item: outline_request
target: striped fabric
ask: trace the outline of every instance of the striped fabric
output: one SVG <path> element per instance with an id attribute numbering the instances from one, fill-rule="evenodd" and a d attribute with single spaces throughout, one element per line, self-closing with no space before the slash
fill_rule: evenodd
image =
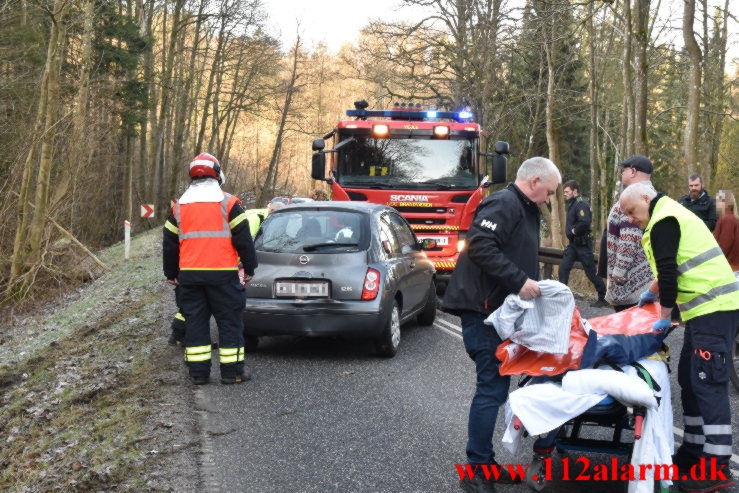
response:
<path id="1" fill-rule="evenodd" d="M 499 335 L 503 340 L 508 339 L 535 351 L 557 354 L 567 354 L 569 345 L 570 331 L 575 303 L 572 293 L 566 285 L 553 280 L 538 281 L 542 296 L 529 300 L 523 300 L 517 295 L 512 294 L 507 297 L 502 305 L 485 320 L 486 324 L 493 325 Z"/>

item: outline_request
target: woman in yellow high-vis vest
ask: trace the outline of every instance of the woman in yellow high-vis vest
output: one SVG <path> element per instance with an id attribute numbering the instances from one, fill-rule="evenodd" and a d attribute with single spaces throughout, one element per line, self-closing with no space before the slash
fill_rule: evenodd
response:
<path id="1" fill-rule="evenodd" d="M 685 322 L 685 334 L 678 367 L 678 381 L 681 387 L 684 431 L 683 442 L 673 459 L 679 470 L 678 485 L 682 491 L 693 492 L 714 491 L 734 485 L 729 464 L 732 453 L 731 413 L 728 392 L 730 350 L 739 318 L 739 285 L 726 259 L 711 233 L 700 218 L 677 202 L 640 183 L 626 187 L 621 196 L 621 207 L 633 222 L 645 230 L 642 241 L 645 253 L 657 281 L 643 294 L 638 305 L 654 302 L 659 295 L 661 306 L 661 319 L 654 324 L 654 330 L 666 330 L 670 324 L 670 312 L 676 303 Z M 695 477 L 689 473 L 694 465 L 702 463 L 708 472 L 704 477 Z"/>

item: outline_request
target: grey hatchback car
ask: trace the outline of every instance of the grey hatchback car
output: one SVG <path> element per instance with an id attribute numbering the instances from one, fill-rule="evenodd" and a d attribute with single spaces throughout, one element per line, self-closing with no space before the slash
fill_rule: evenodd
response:
<path id="1" fill-rule="evenodd" d="M 247 350 L 255 348 L 261 336 L 283 335 L 332 336 L 373 339 L 378 354 L 388 357 L 394 356 L 400 343 L 400 326 L 415 317 L 421 325 L 432 325 L 436 314 L 435 268 L 422 249 L 435 247 L 427 240 L 420 244 L 403 217 L 393 208 L 381 205 L 351 202 L 312 202 L 288 206 L 273 212 L 262 225 L 254 241 L 259 264 L 254 276 L 246 285 L 247 299 L 244 315 L 246 343 Z"/>

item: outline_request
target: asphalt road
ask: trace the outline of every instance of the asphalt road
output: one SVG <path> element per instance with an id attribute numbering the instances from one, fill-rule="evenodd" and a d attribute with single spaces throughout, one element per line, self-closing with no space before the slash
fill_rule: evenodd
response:
<path id="1" fill-rule="evenodd" d="M 217 383 L 195 389 L 203 439 L 202 472 L 208 492 L 460 492 L 455 464 L 464 464 L 468 405 L 474 392 L 474 366 L 464 351 L 458 318 L 440 313 L 435 324 L 429 327 L 411 325 L 403 327 L 401 347 L 394 359 L 376 358 L 371 343 L 332 339 L 264 338 L 257 353 L 247 353 L 247 362 L 255 371 L 252 382 L 228 387 Z M 553 480 L 544 491 L 555 492 L 625 492 L 626 482 L 591 482 Z M 529 464 L 533 439 L 528 437 L 515 457 L 496 445 L 496 458 L 503 464 Z M 682 413 L 673 370 L 673 400 L 677 443 Z M 734 417 L 734 476 L 739 478 L 739 420 Z M 667 340 L 677 355 L 683 340 L 679 329 Z M 609 313 L 579 304 L 585 318 Z M 498 492 L 530 491 L 525 485 L 501 486 Z M 610 461 L 606 455 L 587 454 L 593 465 Z M 732 410 L 739 410 L 739 394 L 731 387 Z M 498 420 L 495 442 L 502 438 L 502 419 Z M 558 477 L 558 460 L 554 460 L 554 478 Z M 218 382 L 218 370 L 214 368 L 214 382 Z M 724 491 L 739 492 L 739 487 Z"/>

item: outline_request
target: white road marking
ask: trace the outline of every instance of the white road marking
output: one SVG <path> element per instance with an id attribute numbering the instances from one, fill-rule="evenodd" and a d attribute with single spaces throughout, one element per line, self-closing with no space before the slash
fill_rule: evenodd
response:
<path id="1" fill-rule="evenodd" d="M 440 329 L 453 335 L 461 339 L 462 338 L 461 334 L 462 328 L 459 326 L 443 319 L 437 318 L 435 321 L 436 327 Z M 683 437 L 683 432 L 680 428 L 673 426 L 673 431 L 676 436 Z M 733 462 L 739 465 L 739 455 L 733 454 L 730 459 Z M 734 474 L 739 475 L 739 471 L 735 470 L 732 470 Z"/>
<path id="2" fill-rule="evenodd" d="M 447 329 L 448 330 L 454 331 L 456 334 L 461 335 L 462 333 L 462 329 L 461 327 L 457 325 L 442 319 L 437 318 L 435 322 L 435 323 L 439 324 L 439 327 L 443 327 Z"/>
<path id="3" fill-rule="evenodd" d="M 459 333 L 455 331 L 449 329 L 445 327 L 440 324 L 438 324 L 438 319 L 434 324 L 435 327 L 451 335 L 460 339 L 462 339 L 462 335 Z"/>

